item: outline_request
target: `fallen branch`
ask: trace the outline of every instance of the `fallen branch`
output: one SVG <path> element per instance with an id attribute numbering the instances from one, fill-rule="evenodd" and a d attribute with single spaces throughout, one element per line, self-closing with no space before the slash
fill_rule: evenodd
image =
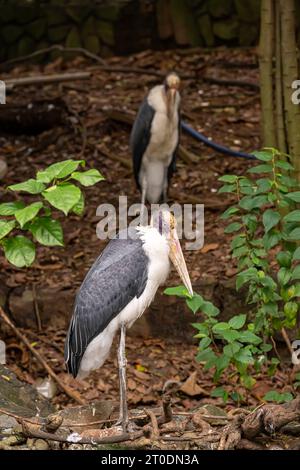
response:
<path id="1" fill-rule="evenodd" d="M 91 76 L 91 72 L 72 72 L 68 73 L 45 75 L 33 76 L 21 78 L 13 79 L 9 79 L 5 81 L 6 86 L 6 90 L 12 90 L 15 86 L 35 85 L 51 83 L 55 83 L 68 81 L 89 79 Z"/>
<path id="2" fill-rule="evenodd" d="M 68 396 L 81 405 L 85 404 L 85 402 L 78 393 L 74 391 L 68 386 L 62 382 L 40 353 L 34 349 L 28 340 L 18 329 L 12 322 L 0 306 L 0 316 L 7 325 L 11 328 L 14 333 L 30 351 L 32 354 L 44 368 L 47 372 L 53 379 L 58 385 L 61 390 L 65 392 Z"/>
<path id="3" fill-rule="evenodd" d="M 207 77 L 202 77 L 202 80 L 207 83 L 221 85 L 227 86 L 244 87 L 250 88 L 256 91 L 260 91 L 260 85 L 252 82 L 240 80 L 226 79 L 222 79 L 211 77 L 205 76 Z"/>

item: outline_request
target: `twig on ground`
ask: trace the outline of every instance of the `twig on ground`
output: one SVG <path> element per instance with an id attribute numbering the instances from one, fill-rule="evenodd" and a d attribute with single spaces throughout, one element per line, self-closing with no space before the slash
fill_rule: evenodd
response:
<path id="1" fill-rule="evenodd" d="M 151 434 L 150 436 L 154 441 L 158 439 L 160 434 L 159 432 L 158 421 L 153 411 L 151 410 L 144 409 L 145 414 L 150 417 L 151 423 Z M 150 426 L 148 425 L 144 427 L 144 430 Z"/>
<path id="2" fill-rule="evenodd" d="M 284 327 L 282 327 L 281 332 L 282 335 L 284 340 L 291 355 L 292 357 L 294 352 L 294 351 L 291 344 L 290 340 L 286 331 Z"/>
<path id="3" fill-rule="evenodd" d="M 28 340 L 19 330 L 12 322 L 0 306 L 0 316 L 7 325 L 11 328 L 14 333 L 30 351 L 33 355 L 39 362 L 58 385 L 61 390 L 63 391 L 71 398 L 81 405 L 85 404 L 85 402 L 80 396 L 77 392 L 73 391 L 70 387 L 63 383 L 53 370 L 48 364 L 42 355 L 37 351 L 33 347 Z"/>
<path id="4" fill-rule="evenodd" d="M 38 332 L 40 332 L 42 331 L 42 327 L 40 315 L 38 303 L 37 299 L 36 288 L 34 283 L 32 286 L 32 291 L 34 306 L 34 310 L 36 318 Z"/>
<path id="5" fill-rule="evenodd" d="M 10 90 L 17 86 L 34 85 L 53 83 L 68 81 L 89 79 L 91 76 L 91 72 L 69 72 L 71 73 L 66 73 L 46 75 L 33 76 L 21 78 L 11 79 L 6 79 L 6 90 Z"/>

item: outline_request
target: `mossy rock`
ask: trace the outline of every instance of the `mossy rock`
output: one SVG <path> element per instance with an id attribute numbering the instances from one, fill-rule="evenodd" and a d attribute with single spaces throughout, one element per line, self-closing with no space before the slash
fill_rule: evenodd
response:
<path id="1" fill-rule="evenodd" d="M 59 26 L 54 26 L 49 28 L 47 34 L 48 37 L 52 44 L 53 43 L 58 43 L 64 40 L 67 36 L 70 30 L 70 25 L 57 25 Z"/>
<path id="2" fill-rule="evenodd" d="M 18 56 L 21 56 L 29 54 L 35 51 L 35 41 L 29 36 L 24 35 L 19 41 L 18 44 L 17 52 Z"/>
<path id="3" fill-rule="evenodd" d="M 259 37 L 259 24 L 240 23 L 239 28 L 239 45 L 242 46 L 250 46 L 256 44 Z"/>
<path id="4" fill-rule="evenodd" d="M 194 16 L 192 12 L 188 7 L 184 0 L 170 0 L 170 8 L 172 20 L 174 28 L 175 39 L 178 45 L 198 45 L 201 39 L 198 29 L 195 22 Z"/>
<path id="5" fill-rule="evenodd" d="M 45 18 L 40 18 L 28 24 L 25 29 L 33 38 L 37 40 L 41 39 L 44 34 L 46 30 L 47 25 L 46 20 Z"/>
<path id="6" fill-rule="evenodd" d="M 261 0 L 233 0 L 235 1 L 235 5 L 236 11 L 240 20 L 247 23 L 253 23 L 257 24 L 259 22 L 260 18 Z"/>
<path id="7" fill-rule="evenodd" d="M 122 10 L 122 5 L 114 4 L 116 5 L 98 6 L 93 9 L 93 13 L 95 13 L 96 17 L 101 20 L 105 20 L 114 22 L 115 21 L 119 18 L 121 10 Z"/>
<path id="8" fill-rule="evenodd" d="M 211 15 L 215 18 L 223 18 L 232 14 L 234 10 L 233 7 L 233 1 L 231 0 L 208 0 L 208 10 Z"/>
<path id="9" fill-rule="evenodd" d="M 65 43 L 66 47 L 72 48 L 73 47 L 81 47 L 82 45 L 80 35 L 78 29 L 75 27 L 73 27 L 68 34 Z"/>
<path id="10" fill-rule="evenodd" d="M 97 54 L 100 52 L 101 46 L 99 38 L 95 35 L 91 35 L 83 38 L 83 44 L 86 49 L 91 52 L 95 54 Z"/>
<path id="11" fill-rule="evenodd" d="M 82 37 L 84 37 L 92 34 L 95 33 L 96 27 L 95 20 L 93 16 L 89 16 L 84 22 L 80 28 Z"/>
<path id="12" fill-rule="evenodd" d="M 10 45 L 14 43 L 19 39 L 23 32 L 23 28 L 17 25 L 13 24 L 8 24 L 10 25 L 3 26 L 1 29 L 1 35 L 4 40 L 5 43 Z"/>
<path id="13" fill-rule="evenodd" d="M 232 40 L 238 37 L 239 31 L 239 23 L 237 19 L 238 18 L 232 18 L 228 19 L 214 22 L 213 27 L 213 32 L 215 36 L 223 40 Z"/>
<path id="14" fill-rule="evenodd" d="M 1 5 L 0 8 L 0 18 L 1 24 L 12 22 L 14 20 L 16 13 L 15 7 L 12 5 L 8 5 L 6 1 L 6 5 Z"/>
<path id="15" fill-rule="evenodd" d="M 71 6 L 66 8 L 66 12 L 69 17 L 74 21 L 80 25 L 91 12 L 91 8 L 88 6 L 81 6 L 77 5 L 79 6 Z"/>
<path id="16" fill-rule="evenodd" d="M 63 8 L 59 7 L 53 8 L 55 7 L 51 6 L 46 9 L 45 7 L 44 15 L 46 16 L 47 20 L 48 26 L 54 26 L 66 24 L 69 20 Z"/>
<path id="17" fill-rule="evenodd" d="M 215 42 L 215 38 L 213 32 L 211 17 L 207 14 L 200 16 L 197 20 L 199 27 L 199 28 L 201 35 L 204 39 L 206 46 L 211 47 L 213 46 Z"/>
<path id="18" fill-rule="evenodd" d="M 111 23 L 106 21 L 98 20 L 96 22 L 96 32 L 97 36 L 101 38 L 101 39 L 106 45 L 113 46 L 115 42 L 115 38 L 114 25 Z"/>
<path id="19" fill-rule="evenodd" d="M 16 7 L 17 14 L 16 15 L 16 19 L 17 23 L 22 25 L 31 22 L 35 19 L 36 19 L 39 14 L 39 9 L 38 5 L 34 5 L 30 6 L 20 6 Z"/>

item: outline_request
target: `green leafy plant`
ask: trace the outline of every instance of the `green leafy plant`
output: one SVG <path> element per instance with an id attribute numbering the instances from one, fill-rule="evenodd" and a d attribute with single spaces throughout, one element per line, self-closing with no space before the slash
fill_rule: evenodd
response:
<path id="1" fill-rule="evenodd" d="M 28 267 L 34 262 L 36 251 L 34 241 L 46 246 L 63 246 L 63 230 L 60 222 L 52 216 L 53 208 L 62 212 L 67 216 L 70 212 L 80 216 L 84 210 L 84 196 L 78 184 L 85 187 L 91 186 L 104 179 L 100 172 L 94 168 L 83 172 L 77 170 L 85 166 L 85 161 L 68 159 L 51 165 L 42 171 L 38 171 L 35 178 L 9 186 L 8 190 L 18 193 L 24 193 L 36 197 L 34 201 L 26 205 L 23 200 L 19 200 L 0 204 L 0 244 L 3 248 L 6 259 L 12 264 L 18 267 Z"/>
<path id="2" fill-rule="evenodd" d="M 200 339 L 197 360 L 204 363 L 204 370 L 214 368 L 214 380 L 217 382 L 224 371 L 230 367 L 238 372 L 241 384 L 248 388 L 254 386 L 253 370 L 259 371 L 263 364 L 267 365 L 269 375 L 273 375 L 279 363 L 278 358 L 268 358 L 268 353 L 273 347 L 272 341 L 275 331 L 296 327 L 299 308 L 300 286 L 300 210 L 296 208 L 300 200 L 300 190 L 297 190 L 297 182 L 287 174 L 294 168 L 287 160 L 287 156 L 272 148 L 267 148 L 254 154 L 261 163 L 252 167 L 249 171 L 250 176 L 225 175 L 219 179 L 224 184 L 218 193 L 229 193 L 235 196 L 236 202 L 223 213 L 222 219 L 229 221 L 224 232 L 235 235 L 231 242 L 232 257 L 236 259 L 238 270 L 236 281 L 237 290 L 244 288 L 250 313 L 233 316 L 227 323 L 218 321 L 219 310 L 210 302 L 195 293 L 192 299 L 183 286 L 166 289 L 165 293 L 185 298 L 188 306 L 195 314 L 201 312 L 203 321 L 192 324 L 197 331 L 195 337 Z M 228 400 L 228 393 L 219 387 L 215 392 L 224 399 Z M 290 398 L 285 394 L 281 394 L 280 400 L 285 401 Z M 271 395 L 274 401 L 279 401 L 278 397 Z M 264 175 L 255 180 L 254 175 Z"/>

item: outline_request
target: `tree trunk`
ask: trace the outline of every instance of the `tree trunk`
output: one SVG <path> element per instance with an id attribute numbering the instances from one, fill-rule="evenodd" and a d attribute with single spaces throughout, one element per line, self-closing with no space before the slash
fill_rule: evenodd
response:
<path id="1" fill-rule="evenodd" d="M 282 70 L 285 118 L 288 140 L 288 150 L 292 157 L 295 170 L 295 176 L 300 182 L 300 107 L 294 104 L 291 99 L 293 90 L 292 87 L 292 82 L 298 79 L 297 49 L 296 42 L 295 17 L 295 4 L 294 0 L 280 0 L 281 29 L 282 39 L 281 43 L 282 53 Z"/>
<path id="2" fill-rule="evenodd" d="M 275 87 L 276 109 L 276 125 L 277 141 L 278 149 L 282 152 L 287 153 L 287 140 L 283 105 L 284 107 L 283 98 L 282 73 L 282 60 L 281 37 L 281 31 L 280 10 L 279 3 L 275 7 L 276 34 L 275 47 L 276 66 L 275 77 Z"/>
<path id="3" fill-rule="evenodd" d="M 276 147 L 277 145 L 275 129 L 274 108 L 273 75 L 274 34 L 275 25 L 274 16 L 274 5 L 273 0 L 262 0 L 261 15 L 261 27 L 259 51 L 260 84 L 261 90 L 262 119 L 263 135 L 263 141 L 265 146 L 272 147 Z"/>

